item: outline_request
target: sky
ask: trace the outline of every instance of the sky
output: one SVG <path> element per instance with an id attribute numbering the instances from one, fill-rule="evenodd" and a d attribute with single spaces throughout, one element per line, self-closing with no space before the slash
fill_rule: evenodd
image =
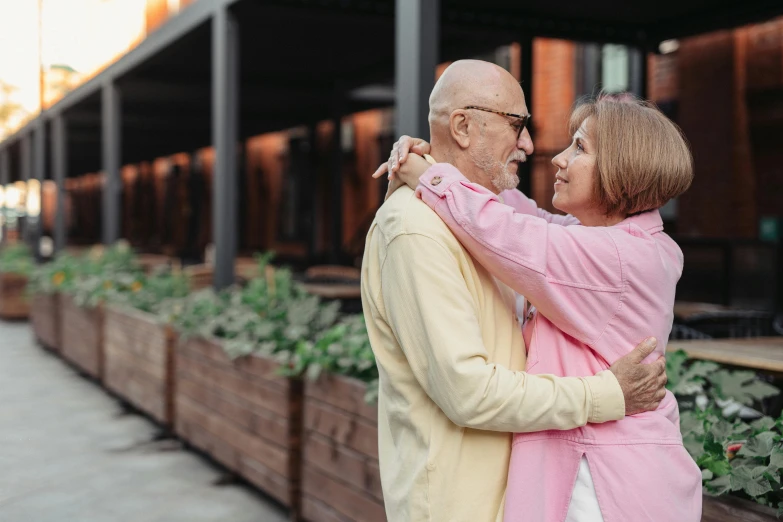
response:
<path id="1" fill-rule="evenodd" d="M 128 50 L 144 34 L 146 0 L 42 0 L 42 57 L 45 69 L 54 64 L 68 65 L 83 75 L 89 76 Z M 30 113 L 37 113 L 39 102 L 39 39 L 38 0 L 0 0 L 0 80 L 15 86 L 19 89 L 14 96 L 14 101 L 21 104 Z"/>

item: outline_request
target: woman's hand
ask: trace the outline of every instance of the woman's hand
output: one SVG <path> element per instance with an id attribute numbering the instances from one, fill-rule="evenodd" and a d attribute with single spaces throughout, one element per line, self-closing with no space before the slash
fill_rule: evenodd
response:
<path id="1" fill-rule="evenodd" d="M 419 183 L 420 178 L 432 165 L 424 158 L 416 154 L 407 154 L 407 161 L 401 165 L 396 175 L 399 181 L 407 185 L 412 189 L 415 190 Z"/>
<path id="2" fill-rule="evenodd" d="M 421 155 L 428 154 L 431 149 L 430 144 L 424 140 L 403 135 L 393 146 L 389 159 L 378 167 L 371 177 L 378 178 L 388 171 L 390 179 L 394 179 L 395 174 L 406 161 L 410 152 Z"/>
<path id="3" fill-rule="evenodd" d="M 397 175 L 390 179 L 384 201 L 388 199 L 396 190 L 405 185 L 415 190 L 419 182 L 421 176 L 431 165 L 427 160 L 416 154 L 409 154 L 406 163 L 398 170 Z"/>

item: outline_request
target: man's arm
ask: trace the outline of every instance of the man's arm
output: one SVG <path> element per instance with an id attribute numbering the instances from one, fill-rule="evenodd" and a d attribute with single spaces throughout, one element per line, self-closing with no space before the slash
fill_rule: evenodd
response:
<path id="1" fill-rule="evenodd" d="M 419 383 L 430 397 L 455 424 L 465 427 L 508 432 L 529 432 L 550 429 L 566 430 L 582 426 L 589 422 L 599 423 L 622 418 L 625 413 L 623 393 L 613 374 L 607 371 L 591 377 L 581 378 L 572 377 L 564 378 L 513 371 L 488 361 L 473 303 L 456 256 L 440 243 L 424 235 L 409 234 L 397 237 L 389 245 L 382 271 L 382 288 L 384 313 Z M 514 313 L 509 308 L 496 313 Z"/>

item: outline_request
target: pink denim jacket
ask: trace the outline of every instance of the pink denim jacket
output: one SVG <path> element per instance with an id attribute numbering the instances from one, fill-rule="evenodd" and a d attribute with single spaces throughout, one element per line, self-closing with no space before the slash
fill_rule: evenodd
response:
<path id="1" fill-rule="evenodd" d="M 473 257 L 496 277 L 533 304 L 524 321 L 524 335 L 528 352 L 527 372 L 563 376 L 589 376 L 606 369 L 649 335 L 658 338 L 658 346 L 650 361 L 664 353 L 673 318 L 674 289 L 683 269 L 683 254 L 675 242 L 665 233 L 658 210 L 635 215 L 612 227 L 582 227 L 574 217 L 555 216 L 542 210 L 517 190 L 504 192 L 500 197 L 469 181 L 450 164 L 435 164 L 422 176 L 416 193 L 437 212 Z M 681 443 L 677 402 L 669 391 L 657 411 L 630 416 L 622 420 L 565 431 L 548 431 L 515 435 L 507 485 L 505 521 L 558 522 L 565 520 L 581 456 L 586 455 L 605 522 L 698 522 L 701 517 L 701 473 Z"/>

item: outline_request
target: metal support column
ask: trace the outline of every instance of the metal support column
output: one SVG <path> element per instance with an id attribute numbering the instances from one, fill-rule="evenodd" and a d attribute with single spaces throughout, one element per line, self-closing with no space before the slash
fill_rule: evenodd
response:
<path id="1" fill-rule="evenodd" d="M 35 125 L 33 139 L 33 178 L 39 181 L 38 190 L 41 191 L 38 195 L 38 201 L 42 203 L 43 196 L 42 191 L 43 183 L 46 177 L 46 139 L 45 135 L 46 129 L 46 123 L 43 115 L 38 117 Z M 36 260 L 40 257 L 39 247 L 42 230 L 43 215 L 40 214 L 31 220 L 31 226 L 30 239 Z M 42 213 L 42 204 L 38 211 Z"/>
<path id="2" fill-rule="evenodd" d="M 343 168 L 342 145 L 342 94 L 338 91 L 336 95 L 333 120 L 332 149 L 331 204 L 331 223 L 329 256 L 332 263 L 338 264 L 342 258 L 343 226 Z"/>
<path id="3" fill-rule="evenodd" d="M 308 188 L 304 190 L 305 196 L 305 202 L 304 207 L 306 228 L 308 232 L 307 239 L 307 264 L 313 264 L 317 253 L 320 228 L 319 209 L 320 202 L 316 195 L 318 191 L 319 174 L 318 139 L 317 124 L 313 123 L 308 126 L 308 141 L 309 147 L 308 170 L 308 176 L 304 184 Z"/>
<path id="4" fill-rule="evenodd" d="M 52 123 L 52 159 L 53 177 L 57 188 L 55 220 L 54 223 L 54 244 L 55 252 L 60 252 L 65 248 L 67 239 L 66 217 L 65 208 L 65 180 L 67 176 L 67 166 L 68 162 L 67 153 L 67 128 L 65 118 L 60 112 L 54 116 Z"/>
<path id="5" fill-rule="evenodd" d="M 629 48 L 629 90 L 632 94 L 646 99 L 647 93 L 647 64 L 646 53 L 643 48 Z"/>
<path id="6" fill-rule="evenodd" d="M 396 28 L 395 70 L 397 125 L 397 135 L 405 134 L 429 140 L 428 101 L 434 82 L 439 55 L 440 23 L 440 0 L 396 0 L 395 20 Z"/>
<path id="7" fill-rule="evenodd" d="M 20 146 L 20 180 L 26 184 L 32 175 L 32 135 L 28 132 L 21 137 Z M 25 243 L 29 243 L 29 229 L 27 217 L 19 217 L 17 220 L 17 228 L 20 240 Z M 20 201 L 20 205 L 24 208 L 26 207 L 26 201 Z M 23 195 L 26 197 L 26 189 Z"/>
<path id="8" fill-rule="evenodd" d="M 220 4 L 216 9 L 212 21 L 212 136 L 215 150 L 213 204 L 213 240 L 215 248 L 215 262 L 213 282 L 216 289 L 221 289 L 232 284 L 234 279 L 234 265 L 237 248 L 237 160 L 236 147 L 238 139 L 239 59 L 239 28 L 234 16 L 226 6 Z"/>
<path id="9" fill-rule="evenodd" d="M 0 186 L 4 187 L 10 183 L 10 150 L 6 145 L 0 152 Z M 4 243 L 6 239 L 6 225 L 4 217 L 0 223 L 0 242 Z"/>
<path id="10" fill-rule="evenodd" d="M 101 130 L 102 142 L 102 168 L 104 175 L 104 182 L 102 196 L 102 242 L 106 245 L 110 245 L 120 239 L 121 229 L 122 182 L 121 175 L 121 96 L 117 85 L 109 79 L 102 87 L 102 126 Z"/>
<path id="11" fill-rule="evenodd" d="M 525 99 L 528 113 L 534 113 L 533 108 L 533 36 L 525 36 L 520 41 L 520 47 L 521 51 L 520 56 L 520 83 L 525 95 Z M 534 158 L 529 157 L 526 162 L 520 165 L 518 175 L 520 180 L 518 189 L 528 196 L 532 198 L 532 167 Z M 534 132 L 533 127 L 536 122 L 533 119 L 527 129 L 534 139 Z"/>

